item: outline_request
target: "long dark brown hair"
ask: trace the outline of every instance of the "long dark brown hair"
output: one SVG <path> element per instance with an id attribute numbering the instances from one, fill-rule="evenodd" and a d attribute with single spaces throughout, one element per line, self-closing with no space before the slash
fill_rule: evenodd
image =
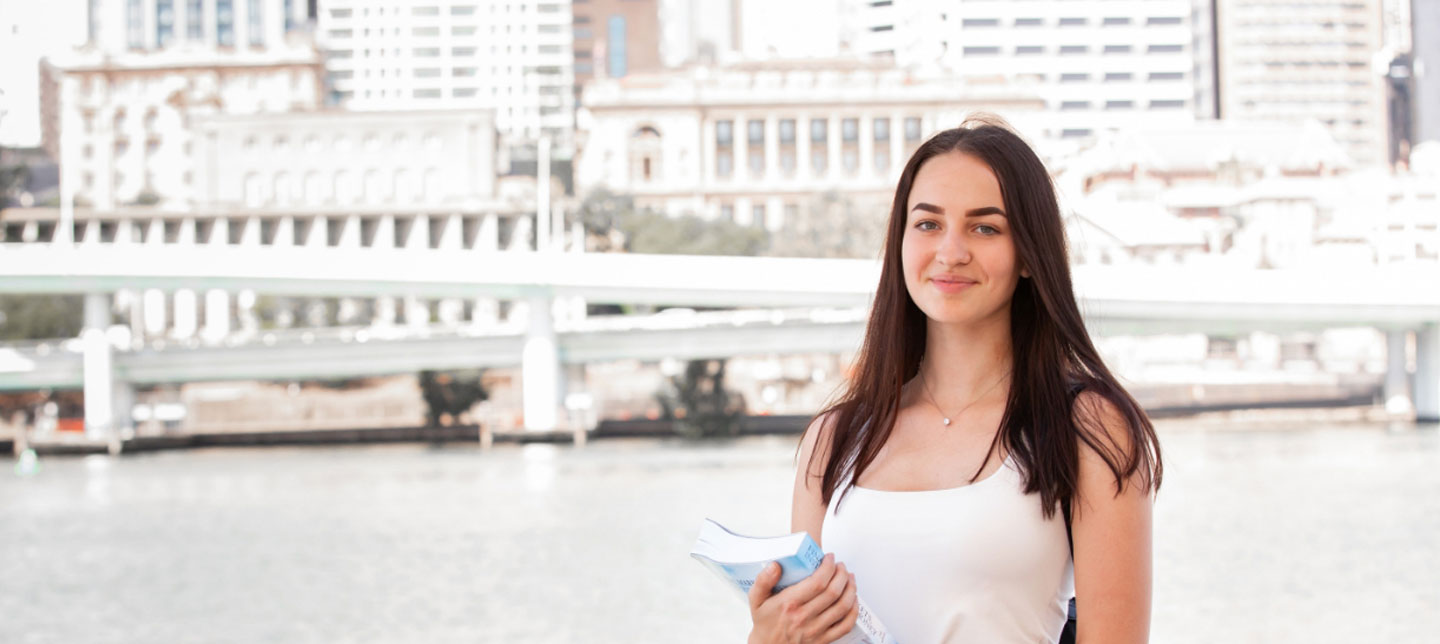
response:
<path id="1" fill-rule="evenodd" d="M 926 348 L 926 316 L 908 295 L 903 272 L 901 248 L 907 220 L 906 206 L 917 171 L 930 158 L 958 151 L 985 162 L 998 178 L 1019 264 L 1029 269 L 1030 277 L 1019 279 L 1010 306 L 1013 371 L 1005 412 L 986 459 L 970 480 L 975 482 L 1001 440 L 1026 481 L 1025 493 L 1039 493 L 1046 519 L 1074 496 L 1078 479 L 1079 440 L 1095 449 L 1115 475 L 1117 495 L 1134 474 L 1147 494 L 1159 489 L 1163 471 L 1158 440 L 1146 414 L 1104 365 L 1086 330 L 1074 296 L 1063 225 L 1052 180 L 1034 151 L 998 117 L 984 115 L 967 120 L 961 127 L 940 132 L 921 144 L 907 163 L 897 184 L 884 247 L 881 276 L 853 376 L 836 401 L 818 414 L 833 428 L 829 440 L 817 443 L 807 467 L 806 485 L 816 458 L 826 459 L 822 482 L 824 502 L 852 487 L 880 452 L 899 413 L 903 385 L 916 375 Z M 1076 392 L 1088 390 L 1110 401 L 1124 418 L 1129 441 L 1116 441 L 1098 425 L 1099 409 L 1075 410 Z M 821 423 L 811 422 L 811 431 L 818 431 Z"/>

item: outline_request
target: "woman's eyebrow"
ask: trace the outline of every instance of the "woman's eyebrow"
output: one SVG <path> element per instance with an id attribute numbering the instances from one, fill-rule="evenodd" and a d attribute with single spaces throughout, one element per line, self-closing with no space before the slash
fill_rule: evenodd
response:
<path id="1" fill-rule="evenodd" d="M 965 214 L 966 217 L 976 217 L 994 214 L 1009 218 L 1001 208 L 994 206 L 986 206 L 968 210 Z M 912 212 L 915 210 L 921 210 L 941 215 L 945 214 L 944 208 L 936 205 L 924 202 L 919 202 L 912 208 Z"/>

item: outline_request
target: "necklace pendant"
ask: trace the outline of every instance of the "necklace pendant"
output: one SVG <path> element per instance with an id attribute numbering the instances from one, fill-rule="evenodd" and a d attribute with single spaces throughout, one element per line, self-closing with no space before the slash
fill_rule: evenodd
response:
<path id="1" fill-rule="evenodd" d="M 950 418 L 946 417 L 948 418 L 943 418 L 944 426 L 948 426 L 952 423 L 951 422 Z"/>

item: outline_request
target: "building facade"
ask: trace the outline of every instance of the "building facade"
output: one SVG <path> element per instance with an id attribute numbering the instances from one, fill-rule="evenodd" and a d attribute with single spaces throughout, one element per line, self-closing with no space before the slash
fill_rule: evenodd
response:
<path id="1" fill-rule="evenodd" d="M 833 191 L 867 200 L 888 201 L 904 163 L 926 135 L 959 124 L 974 109 L 1000 112 L 1023 132 L 1036 133 L 1043 104 L 1037 97 L 1013 93 L 1005 87 L 967 85 L 950 79 L 919 76 L 882 63 L 830 60 L 707 67 L 592 82 L 584 91 L 582 115 L 587 133 L 576 168 L 581 193 L 599 187 L 634 195 L 637 205 L 669 213 L 719 217 L 778 230 L 812 196 Z"/>
<path id="2" fill-rule="evenodd" d="M 1018 85 L 1041 96 L 1053 120 L 1045 135 L 1064 138 L 1093 136 L 1097 131 L 1136 125 L 1172 126 L 1213 115 L 1212 44 L 1208 37 L 1209 6 L 1207 0 L 1157 0 L 1122 3 L 1104 0 L 1007 2 L 917 0 L 843 0 L 843 48 L 866 56 L 891 60 L 903 67 L 939 66 L 973 83 L 1005 83 Z"/>
<path id="3" fill-rule="evenodd" d="M 111 54 L 90 47 L 44 60 L 41 73 L 42 144 L 61 165 L 65 181 L 72 182 L 75 203 L 107 210 L 123 204 L 154 205 L 177 210 L 196 201 L 194 119 L 213 114 L 247 114 L 312 110 L 321 108 L 323 69 L 314 47 L 298 44 L 263 49 L 223 51 L 211 48 L 175 48 L 159 51 L 139 51 Z"/>
<path id="4" fill-rule="evenodd" d="M 1219 89 L 1222 118 L 1295 122 L 1314 119 L 1326 126 L 1359 165 L 1380 165 L 1389 162 L 1387 96 L 1382 62 L 1377 70 L 1377 56 L 1383 57 L 1382 0 L 1320 0 L 1305 3 L 1283 2 L 1276 0 L 1217 0 L 1217 29 L 1219 41 Z"/>
<path id="5" fill-rule="evenodd" d="M 368 111 L 450 109 L 492 109 L 501 137 L 513 142 L 533 142 L 543 135 L 557 141 L 568 141 L 574 120 L 575 65 L 571 5 L 568 0 L 438 0 L 423 2 L 401 2 L 394 0 L 319 0 L 315 38 L 323 51 L 331 102 L 347 109 Z"/>
<path id="6" fill-rule="evenodd" d="M 630 73 L 646 73 L 661 70 L 661 38 L 659 0 L 592 0 L 573 4 L 575 75 L 577 86 L 597 77 L 621 78 Z"/>

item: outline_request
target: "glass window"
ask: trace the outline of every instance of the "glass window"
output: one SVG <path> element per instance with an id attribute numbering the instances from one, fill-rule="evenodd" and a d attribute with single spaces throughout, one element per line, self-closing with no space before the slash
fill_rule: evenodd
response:
<path id="1" fill-rule="evenodd" d="M 996 46 L 966 46 L 962 48 L 964 56 L 994 56 L 1000 54 L 1000 47 Z"/>
<path id="2" fill-rule="evenodd" d="M 752 147 L 748 149 L 748 166 L 751 172 L 757 174 L 763 173 L 765 169 L 764 150 L 756 147 Z"/>
<path id="3" fill-rule="evenodd" d="M 204 31 L 203 22 L 204 18 L 203 5 L 204 0 L 187 0 L 186 9 L 186 34 L 188 39 L 193 40 L 199 40 L 204 38 Z"/>
<path id="4" fill-rule="evenodd" d="M 758 226 L 763 226 L 766 222 L 766 206 L 763 204 L 756 204 L 752 206 L 752 224 Z"/>
<path id="5" fill-rule="evenodd" d="M 1059 53 L 1062 55 L 1073 55 L 1084 54 L 1088 52 L 1088 46 L 1084 45 L 1064 45 L 1060 47 Z"/>
<path id="6" fill-rule="evenodd" d="M 1147 53 L 1177 53 L 1183 51 L 1183 45 L 1175 44 L 1150 44 L 1147 49 Z"/>
<path id="7" fill-rule="evenodd" d="M 779 135 L 779 139 L 782 144 L 793 144 L 795 141 L 796 119 L 781 119 L 778 123 Z"/>
<path id="8" fill-rule="evenodd" d="M 722 120 L 716 122 L 716 139 L 717 145 L 724 146 L 732 145 L 733 139 L 733 121 L 729 120 Z"/>
<path id="9" fill-rule="evenodd" d="M 1073 82 L 1081 82 L 1088 81 L 1090 77 L 1088 73 L 1062 73 L 1060 76 L 1060 82 L 1064 83 Z"/>
<path id="10" fill-rule="evenodd" d="M 821 119 L 810 119 L 810 133 L 812 142 L 825 142 L 827 138 L 828 121 Z"/>
<path id="11" fill-rule="evenodd" d="M 1062 111 L 1066 111 L 1087 109 L 1091 106 L 1089 101 L 1062 101 L 1060 108 Z"/>
<path id="12" fill-rule="evenodd" d="M 1147 18 L 1146 22 L 1147 26 L 1164 25 L 1178 25 L 1182 24 L 1182 18 L 1175 16 L 1154 16 Z"/>
<path id="13" fill-rule="evenodd" d="M 827 171 L 828 159 L 826 150 L 822 148 L 812 148 L 811 153 L 811 165 L 812 171 L 816 174 L 823 174 Z"/>
<path id="14" fill-rule="evenodd" d="M 847 118 L 842 120 L 842 141 L 849 143 L 858 141 L 858 118 Z"/>
<path id="15" fill-rule="evenodd" d="M 1059 19 L 1059 26 L 1063 27 L 1084 26 L 1088 23 L 1088 19 L 1084 17 L 1063 17 Z"/>
<path id="16" fill-rule="evenodd" d="M 263 12 L 261 0 L 247 0 L 247 24 L 249 32 L 249 44 L 252 46 L 264 46 L 264 27 Z"/>
<path id="17" fill-rule="evenodd" d="M 140 0 L 128 0 L 126 7 L 127 37 L 127 43 L 130 48 L 135 49 L 143 48 L 145 43 L 143 7 Z"/>
<path id="18" fill-rule="evenodd" d="M 1133 75 L 1129 72 L 1109 72 L 1104 74 L 1104 82 L 1127 82 L 1132 80 Z"/>
<path id="19" fill-rule="evenodd" d="M 1186 102 L 1182 100 L 1152 100 L 1149 104 L 1149 109 L 1174 109 L 1183 108 Z"/>
<path id="20" fill-rule="evenodd" d="M 1037 27 L 1043 25 L 1043 18 L 1030 17 L 1028 18 L 1016 18 L 1014 24 L 1017 27 Z"/>
<path id="21" fill-rule="evenodd" d="M 718 176 L 723 177 L 728 177 L 732 175 L 733 171 L 733 156 L 729 151 L 725 151 L 718 154 L 716 160 L 716 171 Z"/>
<path id="22" fill-rule="evenodd" d="M 1105 45 L 1103 49 L 1103 54 L 1120 54 L 1129 53 L 1132 51 L 1132 47 L 1127 44 L 1112 44 L 1110 45 Z"/>
<path id="23" fill-rule="evenodd" d="M 234 46 L 234 19 L 233 0 L 215 0 L 216 40 L 220 46 Z"/>
<path id="24" fill-rule="evenodd" d="M 476 5 L 455 5 L 450 7 L 450 14 L 454 16 L 466 16 L 473 15 L 476 10 Z"/>
<path id="25" fill-rule="evenodd" d="M 1044 48 L 1043 46 L 1029 45 L 1016 46 L 1016 55 L 1034 55 L 1043 54 Z"/>
<path id="26" fill-rule="evenodd" d="M 607 71 L 609 76 L 613 78 L 625 77 L 627 70 L 626 31 L 626 20 L 624 16 L 616 15 L 610 17 L 608 22 L 607 37 L 608 54 L 607 59 Z"/>
<path id="27" fill-rule="evenodd" d="M 1105 104 L 1105 109 L 1109 110 L 1130 109 L 1134 108 L 1133 101 L 1129 100 L 1108 100 Z"/>
<path id="28" fill-rule="evenodd" d="M 853 173 L 858 170 L 859 161 L 858 160 L 858 152 L 852 148 L 846 148 L 842 154 L 842 162 L 844 170 L 849 173 Z"/>
<path id="29" fill-rule="evenodd" d="M 921 138 L 921 119 L 918 117 L 907 117 L 904 122 L 904 135 L 907 142 L 919 141 Z"/>
<path id="30" fill-rule="evenodd" d="M 1105 17 L 1102 22 L 1102 26 L 1122 26 L 1131 24 L 1131 18 L 1122 16 L 1123 17 Z"/>
<path id="31" fill-rule="evenodd" d="M 873 135 L 875 141 L 888 141 L 890 137 L 890 118 L 875 118 L 873 122 Z"/>
<path id="32" fill-rule="evenodd" d="M 997 27 L 1000 21 L 996 18 L 966 18 L 962 20 L 962 28 L 974 28 Z"/>
<path id="33" fill-rule="evenodd" d="M 874 158 L 873 158 L 875 170 L 879 172 L 884 172 L 889 169 L 890 163 L 889 147 L 877 147 L 874 152 Z"/>
<path id="34" fill-rule="evenodd" d="M 747 141 L 751 144 L 764 144 L 764 121 L 760 120 L 749 120 L 747 123 Z"/>
<path id="35" fill-rule="evenodd" d="M 173 41 L 175 30 L 173 0 L 156 0 L 155 8 L 156 18 L 156 42 L 158 47 L 164 48 Z"/>

